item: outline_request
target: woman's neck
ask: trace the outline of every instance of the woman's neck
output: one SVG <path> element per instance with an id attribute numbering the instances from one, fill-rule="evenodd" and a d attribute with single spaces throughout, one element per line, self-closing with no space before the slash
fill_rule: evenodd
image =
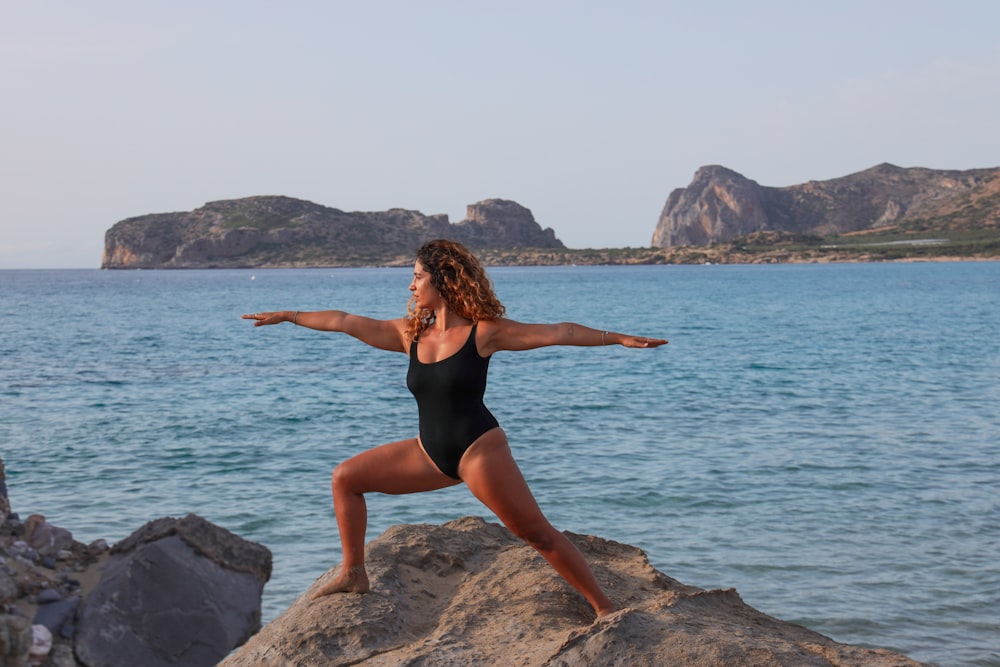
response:
<path id="1" fill-rule="evenodd" d="M 472 320 L 456 314 L 445 307 L 438 311 L 435 311 L 435 320 L 430 327 L 436 335 L 441 336 L 445 335 L 447 331 L 453 328 L 463 326 L 467 326 L 472 323 Z"/>

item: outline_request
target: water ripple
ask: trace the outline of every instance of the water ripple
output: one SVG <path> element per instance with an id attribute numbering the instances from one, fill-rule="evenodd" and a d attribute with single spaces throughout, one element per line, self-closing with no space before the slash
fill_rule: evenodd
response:
<path id="1" fill-rule="evenodd" d="M 670 346 L 656 350 L 555 348 L 494 356 L 488 398 L 543 509 L 558 527 L 635 544 L 668 575 L 700 587 L 736 587 L 751 605 L 846 642 L 893 648 L 920 660 L 951 665 L 997 664 L 995 609 L 1000 608 L 1000 462 L 995 451 L 1000 422 L 1000 263 L 739 267 L 609 267 L 496 269 L 490 272 L 513 318 L 525 321 L 568 320 L 669 338 Z M 340 557 L 329 495 L 329 472 L 337 462 L 364 448 L 415 434 L 414 405 L 404 386 L 406 357 L 375 351 L 345 336 L 325 335 L 285 326 L 256 330 L 238 319 L 241 312 L 277 308 L 343 308 L 380 317 L 401 316 L 408 295 L 406 269 L 375 270 L 158 272 L 0 271 L 0 290 L 9 309 L 62 313 L 74 327 L 55 327 L 45 318 L 0 318 L 0 434 L 12 503 L 21 514 L 39 511 L 84 539 L 121 539 L 150 518 L 194 512 L 273 549 L 275 575 L 265 590 L 265 621 L 275 616 Z M 467 514 L 493 517 L 461 486 L 426 495 L 371 497 L 369 538 L 400 522 L 441 522 Z M 159 312 L 184 312 L 184 318 L 161 318 Z"/>

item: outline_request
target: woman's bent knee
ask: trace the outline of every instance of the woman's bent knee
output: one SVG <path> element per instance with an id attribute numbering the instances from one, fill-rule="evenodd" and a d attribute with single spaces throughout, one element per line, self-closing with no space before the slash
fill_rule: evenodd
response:
<path id="1" fill-rule="evenodd" d="M 545 552 L 553 550 L 560 535 L 551 525 L 539 525 L 519 527 L 512 529 L 515 534 L 529 545 L 538 551 Z"/>
<path id="2" fill-rule="evenodd" d="M 333 470 L 331 476 L 331 484 L 334 492 L 341 491 L 350 491 L 354 483 L 356 476 L 350 461 L 348 460 L 337 465 Z"/>

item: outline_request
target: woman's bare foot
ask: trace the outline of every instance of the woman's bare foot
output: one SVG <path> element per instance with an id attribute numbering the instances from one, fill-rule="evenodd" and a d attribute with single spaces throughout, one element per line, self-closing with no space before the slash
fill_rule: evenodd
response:
<path id="1" fill-rule="evenodd" d="M 345 592 L 362 593 L 367 593 L 370 589 L 369 581 L 367 575 L 364 565 L 360 565 L 351 568 L 345 572 L 342 571 L 333 581 L 325 585 L 311 596 L 311 600 L 332 594 Z"/>

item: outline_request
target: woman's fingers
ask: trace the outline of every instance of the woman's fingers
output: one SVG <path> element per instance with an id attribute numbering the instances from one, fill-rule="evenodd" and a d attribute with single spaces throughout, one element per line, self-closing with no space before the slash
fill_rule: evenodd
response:
<path id="1" fill-rule="evenodd" d="M 273 312 L 265 312 L 263 313 L 242 314 L 242 319 L 254 320 L 254 326 L 259 326 L 271 324 L 275 324 L 281 321 L 281 313 Z"/>

